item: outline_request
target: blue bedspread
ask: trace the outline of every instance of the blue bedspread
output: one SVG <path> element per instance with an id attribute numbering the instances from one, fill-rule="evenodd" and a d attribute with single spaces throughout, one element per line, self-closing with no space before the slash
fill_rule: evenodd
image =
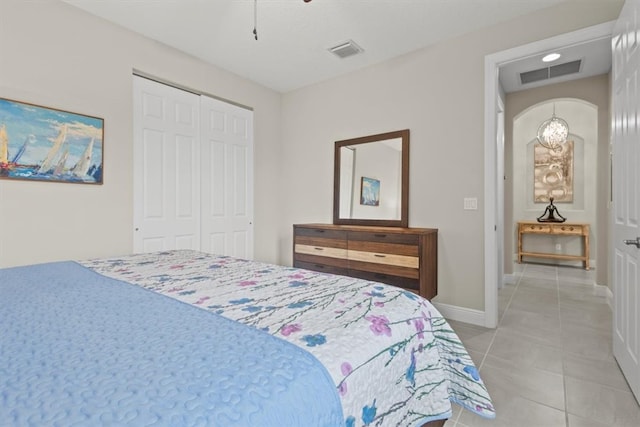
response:
<path id="1" fill-rule="evenodd" d="M 175 426 L 334 426 L 345 425 L 340 402 L 333 381 L 323 366 L 309 353 L 298 347 L 261 331 L 130 284 L 102 276 L 75 263 L 63 262 L 0 270 L 0 424 L 22 426 L 170 425 Z"/>
<path id="2" fill-rule="evenodd" d="M 406 290 L 375 282 L 188 250 L 174 250 L 106 259 L 86 260 L 82 264 L 106 276 L 125 281 L 270 333 L 312 353 L 328 370 L 339 393 L 345 418 L 344 427 L 418 427 L 430 421 L 452 417 L 452 401 L 485 418 L 495 418 L 495 411 L 488 392 L 470 356 L 454 330 L 430 302 Z"/>

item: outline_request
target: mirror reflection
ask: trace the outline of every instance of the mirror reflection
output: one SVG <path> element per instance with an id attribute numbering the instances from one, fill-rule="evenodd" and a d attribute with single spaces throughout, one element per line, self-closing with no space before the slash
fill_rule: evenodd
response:
<path id="1" fill-rule="evenodd" d="M 408 188 L 408 130 L 400 131 L 336 142 L 334 192 L 334 224 L 384 225 L 407 226 L 406 211 Z"/>
<path id="2" fill-rule="evenodd" d="M 340 170 L 340 218 L 365 219 L 387 219 L 400 220 L 401 216 L 400 206 L 402 154 L 402 142 L 401 138 L 397 138 L 378 142 L 340 147 L 340 154 L 341 161 Z"/>

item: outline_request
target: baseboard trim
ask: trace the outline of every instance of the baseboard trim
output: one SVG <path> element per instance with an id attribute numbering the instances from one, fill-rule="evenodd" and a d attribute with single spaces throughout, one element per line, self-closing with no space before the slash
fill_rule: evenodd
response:
<path id="1" fill-rule="evenodd" d="M 504 274 L 503 277 L 503 283 L 506 284 L 515 285 L 517 282 L 519 276 L 518 276 L 515 274 Z"/>
<path id="2" fill-rule="evenodd" d="M 441 314 L 447 319 L 463 322 L 485 327 L 485 312 L 483 311 L 441 303 L 433 302 L 432 303 Z"/>
<path id="3" fill-rule="evenodd" d="M 602 296 L 606 298 L 606 301 L 611 310 L 613 311 L 613 294 L 611 290 L 608 286 L 594 284 L 594 288 L 596 296 Z"/>

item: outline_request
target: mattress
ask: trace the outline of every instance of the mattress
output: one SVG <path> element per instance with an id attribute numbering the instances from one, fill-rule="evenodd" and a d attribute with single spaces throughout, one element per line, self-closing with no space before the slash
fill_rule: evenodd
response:
<path id="1" fill-rule="evenodd" d="M 192 251 L 169 251 L 116 258 L 83 261 L 83 265 L 103 275 L 130 283 L 238 322 L 293 344 L 315 356 L 328 371 L 341 402 L 345 426 L 419 426 L 430 421 L 450 418 L 453 402 L 485 418 L 495 418 L 495 411 L 488 392 L 472 360 L 455 332 L 430 302 L 406 290 L 375 282 L 223 256 L 219 256 Z"/>

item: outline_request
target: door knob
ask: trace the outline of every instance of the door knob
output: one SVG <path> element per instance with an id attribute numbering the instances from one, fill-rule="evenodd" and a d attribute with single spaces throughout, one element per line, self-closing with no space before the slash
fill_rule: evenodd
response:
<path id="1" fill-rule="evenodd" d="M 636 237 L 636 239 L 632 240 L 623 240 L 623 242 L 627 245 L 634 245 L 638 248 L 640 248 L 640 237 Z"/>

